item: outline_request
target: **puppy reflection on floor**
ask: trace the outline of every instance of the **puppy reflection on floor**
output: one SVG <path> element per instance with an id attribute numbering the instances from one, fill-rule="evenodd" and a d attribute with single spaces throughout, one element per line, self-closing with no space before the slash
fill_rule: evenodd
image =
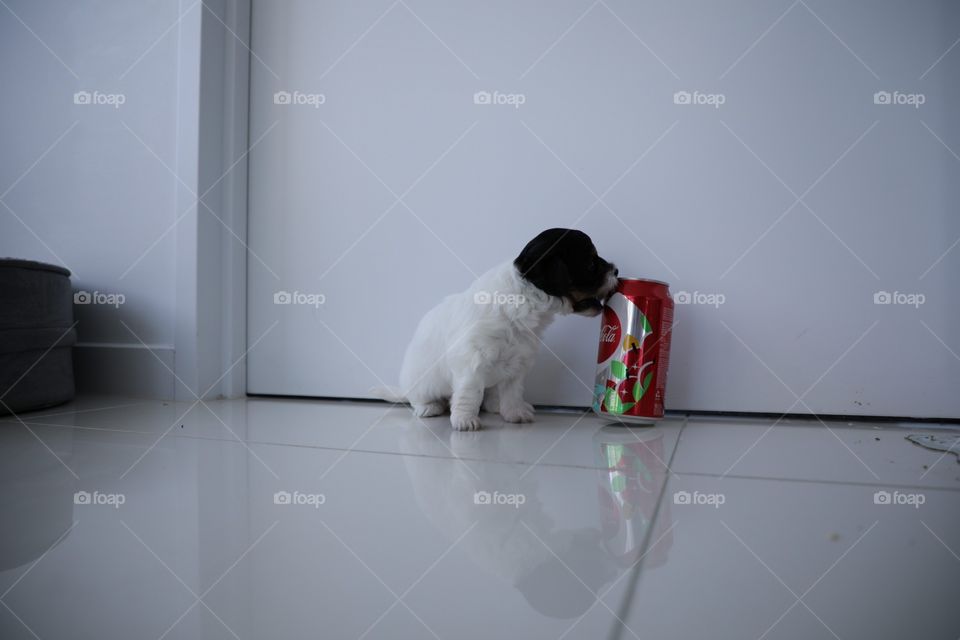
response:
<path id="1" fill-rule="evenodd" d="M 497 266 L 478 278 L 466 291 L 451 295 L 422 318 L 407 349 L 401 370 L 399 389 L 379 388 L 372 390 L 375 395 L 393 402 L 409 402 L 417 417 L 439 416 L 449 409 L 451 425 L 457 432 L 480 429 L 479 409 L 499 414 L 510 423 L 532 422 L 535 409 L 524 400 L 524 378 L 532 368 L 542 333 L 557 314 L 599 315 L 603 300 L 615 290 L 618 272 L 616 266 L 600 257 L 588 235 L 574 229 L 547 229 L 528 243 L 514 261 Z"/>
<path id="2" fill-rule="evenodd" d="M 466 552 L 474 563 L 516 588 L 534 610 L 548 617 L 567 619 L 579 617 L 597 601 L 594 594 L 615 580 L 622 572 L 604 545 L 599 527 L 565 528 L 550 515 L 541 499 L 545 489 L 540 483 L 552 473 L 548 468 L 536 468 L 525 474 L 529 467 L 511 464 L 473 463 L 468 459 L 477 455 L 476 447 L 483 447 L 483 457 L 494 455 L 491 436 L 448 432 L 452 453 L 466 459 L 459 463 L 426 457 L 404 456 L 405 463 L 419 507 L 435 527 L 452 542 L 474 527 L 456 546 Z M 437 439 L 425 429 L 407 432 L 408 445 L 415 451 L 433 452 Z M 501 504 L 484 504 L 487 497 L 500 496 Z"/>

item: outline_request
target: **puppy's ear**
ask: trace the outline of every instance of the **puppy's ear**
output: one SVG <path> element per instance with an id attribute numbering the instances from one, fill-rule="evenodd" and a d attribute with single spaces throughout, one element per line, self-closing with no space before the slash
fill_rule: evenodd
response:
<path id="1" fill-rule="evenodd" d="M 545 255 L 532 251 L 525 250 L 514 263 L 520 273 L 524 278 L 549 295 L 561 297 L 570 294 L 573 283 L 566 265 L 558 256 L 549 254 Z"/>

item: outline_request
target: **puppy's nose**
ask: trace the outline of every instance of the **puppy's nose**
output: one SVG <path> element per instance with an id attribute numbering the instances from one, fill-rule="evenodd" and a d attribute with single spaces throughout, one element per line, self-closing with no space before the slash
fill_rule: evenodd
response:
<path id="1" fill-rule="evenodd" d="M 619 275 L 619 269 L 615 267 L 614 266 L 613 273 L 615 277 Z"/>

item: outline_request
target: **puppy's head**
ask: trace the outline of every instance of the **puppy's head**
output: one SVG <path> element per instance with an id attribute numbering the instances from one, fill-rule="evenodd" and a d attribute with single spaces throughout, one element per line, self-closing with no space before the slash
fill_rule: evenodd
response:
<path id="1" fill-rule="evenodd" d="M 599 314 L 604 299 L 610 295 L 616 287 L 618 271 L 614 265 L 599 256 L 589 236 L 577 230 L 554 228 L 542 232 L 529 242 L 513 263 L 523 278 L 548 294 L 569 300 L 575 313 L 591 316 Z"/>

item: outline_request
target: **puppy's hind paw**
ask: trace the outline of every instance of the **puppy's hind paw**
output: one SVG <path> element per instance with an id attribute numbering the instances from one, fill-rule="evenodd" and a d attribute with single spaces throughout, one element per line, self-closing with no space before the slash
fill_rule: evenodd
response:
<path id="1" fill-rule="evenodd" d="M 441 402 L 432 402 L 430 403 L 412 405 L 413 412 L 416 417 L 432 417 L 442 415 L 446 410 L 445 404 Z"/>
<path id="2" fill-rule="evenodd" d="M 502 408 L 501 415 L 506 422 L 513 423 L 529 423 L 534 421 L 534 409 L 529 403 L 524 403 L 520 407 Z"/>
<path id="3" fill-rule="evenodd" d="M 495 395 L 491 396 L 485 395 L 482 405 L 482 410 L 491 413 L 499 413 L 499 408 L 500 404 L 499 399 Z"/>
<path id="4" fill-rule="evenodd" d="M 481 423 L 479 417 L 475 415 L 455 413 L 451 415 L 451 422 L 452 428 L 456 431 L 475 431 L 481 429 Z"/>

